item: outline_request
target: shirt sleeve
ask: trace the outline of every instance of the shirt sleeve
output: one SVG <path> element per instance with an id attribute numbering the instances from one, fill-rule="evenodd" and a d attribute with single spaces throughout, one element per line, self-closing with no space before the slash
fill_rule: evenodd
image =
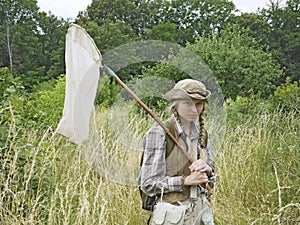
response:
<path id="1" fill-rule="evenodd" d="M 143 140 L 144 153 L 140 176 L 141 180 L 141 190 L 150 195 L 156 195 L 162 192 L 162 191 L 166 193 L 173 191 L 182 191 L 182 177 L 180 176 L 170 177 L 166 175 L 166 163 L 165 159 L 166 149 L 166 134 L 164 130 L 159 126 L 154 126 L 147 132 Z"/>

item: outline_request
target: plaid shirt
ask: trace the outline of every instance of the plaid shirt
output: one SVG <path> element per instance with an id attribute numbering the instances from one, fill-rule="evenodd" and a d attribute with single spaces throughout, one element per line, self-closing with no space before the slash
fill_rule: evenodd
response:
<path id="1" fill-rule="evenodd" d="M 142 191 L 151 196 L 159 194 L 162 190 L 166 193 L 176 191 L 182 191 L 182 176 L 178 176 L 170 177 L 166 175 L 166 162 L 165 158 L 166 144 L 166 134 L 162 127 L 158 125 L 151 127 L 146 134 L 143 141 L 144 150 L 143 161 L 142 166 L 139 173 L 138 182 L 141 187 Z M 212 150 L 212 145 L 210 136 L 209 135 L 207 145 L 208 165 L 212 168 L 214 174 L 214 160 Z M 193 122 L 191 128 L 191 132 L 189 137 L 192 143 L 198 142 L 199 131 Z M 172 121 L 174 122 L 175 128 L 180 139 L 185 140 L 185 134 L 177 121 L 172 114 Z M 200 148 L 198 144 L 198 152 Z"/>

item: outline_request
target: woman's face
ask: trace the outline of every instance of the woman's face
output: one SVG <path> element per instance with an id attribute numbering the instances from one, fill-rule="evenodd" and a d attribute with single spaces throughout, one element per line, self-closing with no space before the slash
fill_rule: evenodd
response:
<path id="1" fill-rule="evenodd" d="M 204 107 L 204 102 L 200 100 L 196 100 L 193 99 L 189 100 L 180 100 L 178 103 L 177 107 L 177 111 L 179 115 L 181 118 L 182 119 L 189 122 L 196 121 L 199 116 L 202 112 Z"/>

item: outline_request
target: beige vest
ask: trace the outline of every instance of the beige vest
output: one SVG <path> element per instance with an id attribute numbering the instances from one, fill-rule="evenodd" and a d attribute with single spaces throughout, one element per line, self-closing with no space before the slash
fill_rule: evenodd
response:
<path id="1" fill-rule="evenodd" d="M 190 168 L 189 170 L 190 163 L 182 152 L 178 147 L 179 146 L 175 145 L 174 146 L 170 154 L 166 160 L 166 172 L 167 176 L 173 177 L 174 176 L 188 176 L 190 173 Z M 172 203 L 185 200 L 190 197 L 190 187 L 188 186 L 181 192 L 176 192 L 164 193 L 163 196 L 163 200 L 169 203 Z M 196 143 L 191 144 L 192 150 L 193 148 L 196 152 L 197 146 L 197 141 L 194 142 Z M 189 153 L 192 158 L 194 158 L 195 154 L 198 154 L 189 149 Z M 185 144 L 181 138 L 179 141 L 182 146 L 185 146 Z"/>

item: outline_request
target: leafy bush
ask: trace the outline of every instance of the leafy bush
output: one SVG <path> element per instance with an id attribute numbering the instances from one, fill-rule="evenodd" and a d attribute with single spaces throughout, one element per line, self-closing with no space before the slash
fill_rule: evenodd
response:
<path id="1" fill-rule="evenodd" d="M 248 121 L 252 121 L 254 117 L 253 116 L 254 111 L 255 113 L 259 112 L 260 113 L 269 111 L 269 108 L 268 101 L 261 99 L 259 95 L 252 94 L 250 97 L 245 97 L 237 96 L 236 100 L 228 99 L 226 101 L 226 106 L 227 118 L 230 125 L 234 127 L 239 126 L 244 123 Z"/>
<path id="2" fill-rule="evenodd" d="M 300 81 L 295 81 L 293 84 L 288 76 L 285 83 L 277 87 L 276 88 L 273 95 L 269 97 L 269 102 L 272 108 L 274 109 L 278 108 L 282 108 L 285 112 L 294 111 L 299 113 L 300 111 Z"/>
<path id="3" fill-rule="evenodd" d="M 270 53 L 264 51 L 264 47 L 254 40 L 249 34 L 248 30 L 232 25 L 221 31 L 220 35 L 216 34 L 212 34 L 212 37 L 199 37 L 194 44 L 189 45 L 188 47 L 205 61 L 216 76 L 225 96 L 234 99 L 238 96 L 250 97 L 254 93 L 256 94 L 260 92 L 262 97 L 268 97 L 272 92 L 274 90 L 276 81 L 282 76 L 283 72 Z"/>
<path id="4" fill-rule="evenodd" d="M 286 83 L 276 87 L 273 95 L 270 95 L 268 99 L 263 99 L 258 95 L 253 94 L 248 97 L 244 97 L 238 96 L 234 102 L 231 98 L 226 100 L 226 107 L 228 119 L 232 126 L 237 126 L 248 121 L 249 120 L 253 121 L 253 112 L 263 112 L 267 113 L 272 112 L 278 110 L 283 113 L 295 112 L 298 113 L 300 112 L 300 82 L 298 81 L 291 83 L 291 78 L 287 78 Z"/>
<path id="5" fill-rule="evenodd" d="M 19 79 L 13 77 L 8 68 L 0 68 L 1 81 L 0 84 L 0 134 L 1 132 L 0 139 L 0 147 L 4 146 L 6 141 L 9 136 L 10 130 L 12 129 L 12 125 L 19 128 L 21 127 L 24 121 L 25 112 L 26 110 L 25 106 L 28 99 L 28 95 L 26 92 Z M 23 129 L 20 129 L 20 133 L 21 133 Z M 14 115 L 12 118 L 12 114 Z"/>
<path id="6" fill-rule="evenodd" d="M 95 101 L 95 104 L 102 108 L 106 108 L 111 106 L 114 102 L 115 99 L 121 88 L 118 84 L 107 76 L 103 74 L 98 83 L 97 93 Z"/>
<path id="7" fill-rule="evenodd" d="M 40 84 L 34 88 L 35 92 L 32 93 L 31 97 L 31 103 L 34 109 L 32 111 L 31 117 L 35 119 L 37 127 L 43 127 L 47 129 L 48 126 L 54 126 L 58 123 L 60 118 L 62 115 L 64 101 L 65 93 L 65 76 L 61 75 L 58 79 L 49 84 L 49 82 Z"/>
<path id="8" fill-rule="evenodd" d="M 34 92 L 29 94 L 24 88 L 18 78 L 14 78 L 9 72 L 7 68 L 1 68 L 0 71 L 3 81 L 0 86 L 1 93 L 0 100 L 1 105 L 0 112 L 0 129 L 1 133 L 0 142 L 0 146 L 4 146 L 8 138 L 12 128 L 12 124 L 16 128 L 18 136 L 22 137 L 24 132 L 28 129 L 37 129 L 42 130 L 46 129 L 50 126 L 55 126 L 61 116 L 63 107 L 64 98 L 65 82 L 63 77 L 51 83 L 52 82 L 43 83 L 33 88 Z"/>

